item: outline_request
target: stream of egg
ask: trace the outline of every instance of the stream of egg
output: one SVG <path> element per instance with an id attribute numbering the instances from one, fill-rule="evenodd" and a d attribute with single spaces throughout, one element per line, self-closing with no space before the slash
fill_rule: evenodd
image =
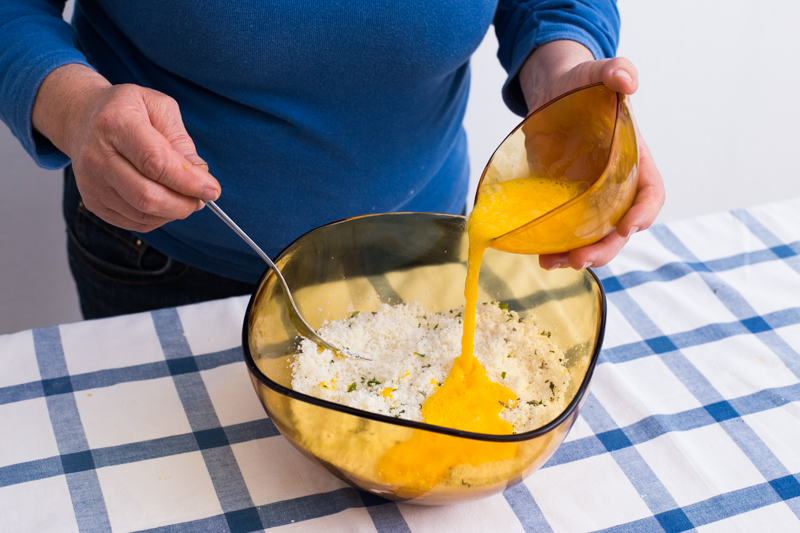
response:
<path id="1" fill-rule="evenodd" d="M 422 405 L 423 421 L 429 424 L 482 434 L 505 435 L 514 433 L 512 425 L 499 417 L 502 409 L 516 406 L 517 395 L 503 385 L 491 381 L 473 352 L 479 272 L 483 255 L 494 239 L 560 206 L 579 194 L 582 182 L 573 183 L 536 177 L 529 177 L 490 185 L 482 188 L 467 222 L 469 244 L 467 277 L 465 284 L 465 306 L 461 355 L 455 358 L 449 374 L 444 382 Z M 425 492 L 443 480 L 452 467 L 462 464 L 475 465 L 512 458 L 516 453 L 516 445 L 499 446 L 495 443 L 454 437 L 426 431 L 415 431 L 411 439 L 393 446 L 378 462 L 378 471 L 383 481 L 405 488 L 414 487 L 415 491 Z"/>

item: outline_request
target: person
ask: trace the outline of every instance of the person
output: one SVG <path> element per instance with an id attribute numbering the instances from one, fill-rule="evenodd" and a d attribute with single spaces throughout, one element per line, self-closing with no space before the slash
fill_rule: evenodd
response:
<path id="1" fill-rule="evenodd" d="M 620 19 L 614 0 L 493 0 L 385 2 L 228 2 L 76 0 L 71 26 L 61 19 L 64 3 L 56 0 L 7 0 L 0 14 L 0 95 L 0 116 L 38 164 L 51 169 L 65 167 L 64 214 L 68 231 L 68 257 L 86 319 L 154 309 L 251 292 L 265 268 L 261 260 L 203 205 L 213 199 L 273 257 L 300 235 L 320 225 L 355 215 L 405 210 L 461 214 L 465 209 L 469 173 L 463 120 L 469 88 L 469 59 L 493 23 L 498 39 L 498 56 L 508 75 L 501 93 L 509 109 L 522 116 L 565 91 L 599 80 L 620 93 L 634 94 L 639 75 L 629 60 L 615 57 Z M 635 203 L 613 232 L 592 246 L 539 258 L 543 268 L 602 266 L 613 258 L 634 232 L 652 224 L 664 201 L 664 183 L 641 136 L 640 180 Z"/>

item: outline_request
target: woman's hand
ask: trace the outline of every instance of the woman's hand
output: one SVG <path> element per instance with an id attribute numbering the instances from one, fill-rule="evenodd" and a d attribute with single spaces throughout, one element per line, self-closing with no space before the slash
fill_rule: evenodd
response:
<path id="1" fill-rule="evenodd" d="M 215 200 L 220 195 L 220 185 L 208 172 L 208 166 L 196 154 L 195 146 L 184 127 L 177 103 L 171 98 L 159 92 L 134 85 L 113 86 L 101 76 L 85 66 L 73 64 L 54 70 L 44 81 L 35 100 L 32 117 L 34 128 L 71 158 L 76 181 L 85 206 L 105 221 L 121 228 L 139 232 L 151 231 L 170 221 L 187 217 L 204 206 L 203 200 Z"/>
<path id="2" fill-rule="evenodd" d="M 601 82 L 614 91 L 629 95 L 638 89 L 638 72 L 632 63 L 624 58 L 594 60 L 590 51 L 581 44 L 571 41 L 553 41 L 538 48 L 528 59 L 520 71 L 520 83 L 530 112 L 567 91 L 593 83 Z M 570 266 L 576 269 L 603 266 L 613 259 L 635 232 L 648 228 L 656 218 L 665 200 L 665 194 L 663 182 L 648 147 L 636 126 L 640 157 L 637 192 L 632 206 L 622 219 L 615 230 L 596 243 L 566 253 L 542 255 L 539 260 L 543 268 L 550 269 Z"/>

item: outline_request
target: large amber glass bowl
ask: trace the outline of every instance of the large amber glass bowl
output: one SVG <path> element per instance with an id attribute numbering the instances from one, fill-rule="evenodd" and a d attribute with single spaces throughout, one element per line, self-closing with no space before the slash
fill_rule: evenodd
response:
<path id="1" fill-rule="evenodd" d="M 495 184 L 535 176 L 558 182 L 578 182 L 579 195 L 562 205 L 533 219 L 493 241 L 491 247 L 516 253 L 539 254 L 564 252 L 596 242 L 613 230 L 631 206 L 635 195 L 638 176 L 638 147 L 634 120 L 628 97 L 610 90 L 601 83 L 577 89 L 554 99 L 529 115 L 499 146 L 485 168 L 477 189 L 476 201 Z"/>
<path id="2" fill-rule="evenodd" d="M 290 365 L 299 340 L 287 314 L 283 295 L 274 275 L 267 270 L 249 303 L 243 326 L 243 349 L 253 384 L 265 410 L 279 431 L 299 450 L 351 486 L 394 500 L 436 505 L 484 497 L 518 483 L 545 462 L 561 444 L 573 424 L 584 400 L 601 345 L 605 319 L 605 298 L 600 283 L 590 271 L 559 270 L 548 272 L 538 266 L 538 257 L 487 250 L 481 271 L 479 301 L 501 301 L 525 317 L 535 315 L 541 329 L 548 330 L 565 353 L 565 363 L 572 377 L 565 410 L 539 429 L 515 435 L 485 435 L 451 429 L 365 412 L 293 391 Z M 465 217 L 434 214 L 402 213 L 370 216 L 349 219 L 313 230 L 289 246 L 275 261 L 292 289 L 299 309 L 312 327 L 350 316 L 354 311 L 371 312 L 383 303 L 419 302 L 435 313 L 463 305 L 468 241 Z M 384 481 L 377 469 L 378 460 L 392 447 L 416 435 L 425 437 L 431 448 L 420 462 L 437 462 L 440 451 L 468 443 L 470 448 L 482 449 L 481 460 L 468 459 L 452 468 L 434 484 L 397 486 Z"/>

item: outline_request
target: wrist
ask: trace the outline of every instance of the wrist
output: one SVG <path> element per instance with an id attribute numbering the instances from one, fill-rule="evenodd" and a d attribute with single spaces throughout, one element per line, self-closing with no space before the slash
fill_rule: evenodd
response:
<path id="1" fill-rule="evenodd" d="M 89 67 L 79 64 L 68 64 L 53 70 L 43 81 L 35 98 L 31 116 L 33 129 L 51 141 L 60 150 L 72 158 L 70 142 L 74 137 L 71 133 L 72 127 L 86 121 L 85 115 L 89 102 L 95 93 L 112 86 L 105 78 Z"/>
<path id="2" fill-rule="evenodd" d="M 565 40 L 556 40 L 545 44 L 535 49 L 523 64 L 519 73 L 519 82 L 529 110 L 533 111 L 539 104 L 555 96 L 548 94 L 550 86 L 556 81 L 579 64 L 594 60 L 592 52 L 583 45 L 575 41 Z"/>

